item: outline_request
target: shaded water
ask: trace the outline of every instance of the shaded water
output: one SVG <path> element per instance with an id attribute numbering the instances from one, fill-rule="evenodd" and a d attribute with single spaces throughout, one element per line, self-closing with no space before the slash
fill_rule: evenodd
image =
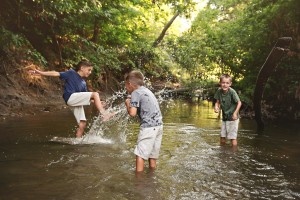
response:
<path id="1" fill-rule="evenodd" d="M 27 117 L 16 120 L 8 120 L 0 123 L 0 199 L 120 199 L 268 199 L 300 199 L 300 125 L 292 124 L 268 124 L 266 130 L 263 134 L 256 134 L 256 123 L 251 120 L 241 119 L 238 136 L 239 148 L 235 151 L 228 145 L 224 147 L 219 147 L 220 120 L 213 111 L 211 104 L 204 102 L 199 104 L 186 102 L 181 100 L 169 100 L 161 104 L 164 120 L 164 134 L 158 168 L 154 173 L 147 171 L 140 177 L 135 177 L 135 157 L 132 153 L 136 143 L 138 128 L 138 120 L 128 120 L 125 110 L 119 113 L 114 120 L 99 127 L 99 121 L 94 118 L 94 124 L 90 124 L 90 137 L 83 142 L 76 145 L 65 144 L 51 141 L 54 137 L 61 137 L 69 139 L 74 136 L 75 121 L 69 109 L 54 113 L 44 113 L 38 116 Z M 92 118 L 94 111 L 88 111 Z M 86 144 L 93 140 L 96 144 Z"/>

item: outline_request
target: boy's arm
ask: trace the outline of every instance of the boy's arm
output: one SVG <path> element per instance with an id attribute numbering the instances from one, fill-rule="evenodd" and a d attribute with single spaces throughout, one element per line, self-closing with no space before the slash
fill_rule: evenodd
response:
<path id="1" fill-rule="evenodd" d="M 56 71 L 46 71 L 34 70 L 30 70 L 32 71 L 28 71 L 33 75 L 39 75 L 48 76 L 59 77 L 60 75 L 60 73 Z"/>
<path id="2" fill-rule="evenodd" d="M 239 100 L 237 104 L 236 108 L 233 114 L 232 119 L 234 120 L 238 119 L 238 113 L 240 109 L 242 104 L 240 100 Z"/>
<path id="3" fill-rule="evenodd" d="M 129 98 L 128 97 L 125 101 L 125 103 L 127 110 L 128 114 L 133 117 L 137 115 L 137 108 L 135 107 L 130 107 L 130 103 L 131 99 Z"/>
<path id="4" fill-rule="evenodd" d="M 217 99 L 214 107 L 214 111 L 215 113 L 219 113 L 220 109 L 220 101 Z"/>

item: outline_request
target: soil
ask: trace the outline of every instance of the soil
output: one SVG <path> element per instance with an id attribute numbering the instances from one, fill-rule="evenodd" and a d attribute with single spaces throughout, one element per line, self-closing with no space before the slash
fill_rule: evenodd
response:
<path id="1" fill-rule="evenodd" d="M 56 77 L 34 77 L 28 73 L 28 70 L 36 68 L 37 66 L 27 63 L 11 65 L 7 65 L 3 62 L 1 66 L 0 81 L 0 119 L 3 120 L 9 117 L 20 117 L 26 115 L 34 115 L 40 112 L 52 112 L 67 107 L 62 97 L 62 84 L 60 80 Z"/>
<path id="2" fill-rule="evenodd" d="M 35 115 L 41 112 L 54 112 L 68 107 L 67 106 L 62 98 L 63 90 L 63 82 L 57 77 L 34 76 L 29 73 L 29 70 L 39 69 L 44 70 L 43 68 L 27 61 L 4 61 L 0 59 L 0 121 L 8 118 L 17 117 L 21 117 L 27 115 Z M 158 81 L 154 83 L 156 88 L 163 88 L 165 83 Z M 104 92 L 99 94 L 109 96 L 109 94 Z"/>

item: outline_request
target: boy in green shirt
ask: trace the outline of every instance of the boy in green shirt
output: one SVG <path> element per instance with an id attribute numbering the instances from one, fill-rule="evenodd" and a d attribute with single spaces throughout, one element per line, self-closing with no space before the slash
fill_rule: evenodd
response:
<path id="1" fill-rule="evenodd" d="M 231 145 L 233 146 L 237 146 L 237 135 L 239 119 L 239 111 L 242 105 L 238 95 L 235 90 L 230 87 L 232 83 L 232 79 L 229 75 L 225 74 L 224 74 L 220 76 L 220 87 L 217 91 L 214 97 L 216 100 L 215 107 L 214 105 L 214 110 L 217 114 L 222 108 L 222 125 L 220 139 L 220 144 L 223 145 L 226 143 L 226 138 L 231 140 Z"/>

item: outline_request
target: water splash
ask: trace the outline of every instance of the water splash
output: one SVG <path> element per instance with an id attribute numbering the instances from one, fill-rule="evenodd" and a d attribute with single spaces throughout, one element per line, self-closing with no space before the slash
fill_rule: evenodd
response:
<path id="1" fill-rule="evenodd" d="M 127 96 L 127 92 L 123 86 L 124 89 L 117 91 L 110 97 L 106 99 L 105 103 L 107 107 L 107 111 L 116 114 L 109 120 L 104 122 L 100 115 L 93 117 L 92 121 L 87 128 L 88 132 L 81 138 L 74 138 L 54 137 L 49 141 L 68 144 L 74 145 L 83 144 L 104 144 L 125 143 L 128 130 L 127 127 L 130 120 L 127 110 L 124 104 L 125 99 Z M 166 99 L 167 92 L 166 87 L 154 93 L 157 98 L 159 104 L 161 105 Z M 151 85 L 150 81 L 148 79 L 146 82 L 147 88 L 153 91 L 155 90 Z M 125 85 L 122 82 L 121 85 Z M 167 100 L 170 101 L 170 99 Z"/>
<path id="2" fill-rule="evenodd" d="M 128 130 L 127 127 L 130 118 L 127 112 L 127 110 L 124 104 L 125 98 L 127 97 L 127 93 L 125 89 L 123 89 L 114 93 L 111 97 L 107 99 L 105 103 L 109 106 L 107 110 L 109 112 L 115 113 L 114 117 L 113 117 L 108 121 L 104 122 L 101 120 L 101 116 L 96 116 L 93 120 L 88 132 L 84 137 L 84 141 L 87 142 L 97 141 L 97 139 L 101 139 L 110 140 L 114 143 L 125 143 Z M 154 93 L 157 98 L 159 104 L 161 104 L 166 100 L 165 96 L 166 92 L 166 88 L 164 88 Z M 147 79 L 147 86 L 150 90 L 155 91 L 151 84 Z"/>

